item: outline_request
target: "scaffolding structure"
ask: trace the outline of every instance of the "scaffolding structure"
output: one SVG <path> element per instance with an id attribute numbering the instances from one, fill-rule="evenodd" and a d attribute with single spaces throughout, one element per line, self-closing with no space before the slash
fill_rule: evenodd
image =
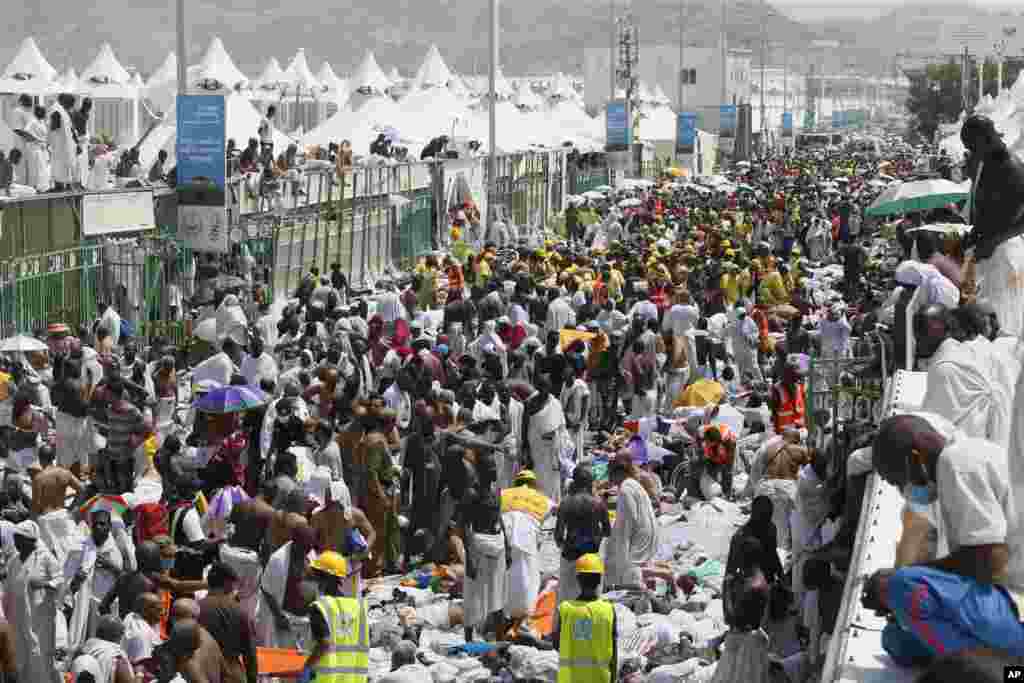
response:
<path id="1" fill-rule="evenodd" d="M 632 116 L 638 104 L 635 100 L 639 93 L 638 67 L 639 51 L 639 41 L 638 28 L 629 9 L 618 20 L 618 55 L 617 84 L 625 91 L 628 121 L 632 122 Z"/>

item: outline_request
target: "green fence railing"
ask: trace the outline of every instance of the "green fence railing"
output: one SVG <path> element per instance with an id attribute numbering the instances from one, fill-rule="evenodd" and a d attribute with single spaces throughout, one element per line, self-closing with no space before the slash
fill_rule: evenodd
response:
<path id="1" fill-rule="evenodd" d="M 397 233 L 398 247 L 396 251 L 399 263 L 403 265 L 410 265 L 417 258 L 432 251 L 432 238 L 433 224 L 432 220 L 433 194 L 430 188 L 418 189 L 412 194 L 410 203 L 399 209 L 399 220 Z"/>
<path id="2" fill-rule="evenodd" d="M 29 333 L 53 322 L 64 322 L 73 327 L 91 322 L 96 317 L 100 287 L 102 258 L 98 246 L 90 245 L 0 262 L 0 335 L 9 336 L 20 333 Z"/>

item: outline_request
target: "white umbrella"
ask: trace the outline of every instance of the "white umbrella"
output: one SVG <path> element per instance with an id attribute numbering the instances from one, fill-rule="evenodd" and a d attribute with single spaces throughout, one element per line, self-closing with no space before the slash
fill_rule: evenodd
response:
<path id="1" fill-rule="evenodd" d="M 605 196 L 603 193 L 595 190 L 593 190 L 582 193 L 581 197 L 588 199 L 599 200 L 604 198 Z"/>
<path id="2" fill-rule="evenodd" d="M 19 335 L 5 339 L 0 343 L 0 352 L 10 353 L 19 352 L 25 353 L 34 352 L 47 351 L 49 347 L 45 343 L 33 337 L 22 335 Z"/>
<path id="3" fill-rule="evenodd" d="M 643 203 L 639 199 L 635 198 L 627 198 L 618 202 L 618 206 L 621 208 L 626 208 L 639 206 Z"/>

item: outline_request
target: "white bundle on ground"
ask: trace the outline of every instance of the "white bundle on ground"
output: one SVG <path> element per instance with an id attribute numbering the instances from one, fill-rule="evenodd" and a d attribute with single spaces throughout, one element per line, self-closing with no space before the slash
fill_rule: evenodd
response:
<path id="1" fill-rule="evenodd" d="M 531 647 L 514 645 L 509 648 L 510 662 L 510 669 L 517 678 L 530 680 L 534 678 L 555 683 L 558 675 L 559 655 L 558 651 L 541 651 Z"/>
<path id="2" fill-rule="evenodd" d="M 682 662 L 675 664 L 660 666 L 652 670 L 648 675 L 645 683 L 679 683 L 690 680 L 693 675 L 706 665 L 700 658 L 692 658 Z"/>

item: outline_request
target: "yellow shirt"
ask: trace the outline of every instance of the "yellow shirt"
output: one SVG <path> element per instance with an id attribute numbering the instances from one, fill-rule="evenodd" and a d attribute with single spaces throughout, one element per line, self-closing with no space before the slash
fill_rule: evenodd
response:
<path id="1" fill-rule="evenodd" d="M 611 269 L 609 274 L 608 289 L 610 298 L 616 301 L 622 301 L 622 294 L 625 282 L 624 277 L 621 272 L 616 269 Z"/>
<path id="2" fill-rule="evenodd" d="M 759 289 L 759 303 L 768 306 L 780 305 L 789 303 L 789 295 L 782 277 L 778 271 L 773 271 L 765 275 L 761 281 Z"/>
<path id="3" fill-rule="evenodd" d="M 739 299 L 739 280 L 736 274 L 730 273 L 722 273 L 720 281 L 720 286 L 723 291 L 726 302 L 733 307 Z"/>

